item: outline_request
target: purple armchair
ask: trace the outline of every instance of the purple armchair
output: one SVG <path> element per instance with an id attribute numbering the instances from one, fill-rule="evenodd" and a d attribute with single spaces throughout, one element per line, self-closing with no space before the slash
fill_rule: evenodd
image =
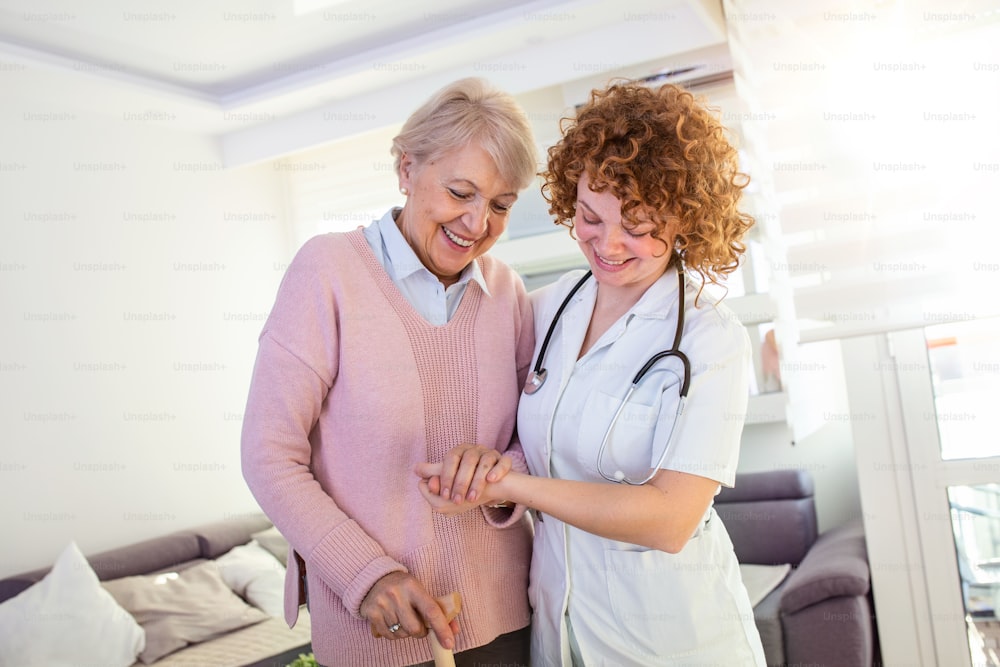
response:
<path id="1" fill-rule="evenodd" d="M 735 488 L 722 490 L 715 500 L 716 510 L 730 534 L 739 562 L 766 565 L 790 564 L 793 568 L 783 582 L 755 606 L 754 615 L 764 646 L 768 664 L 773 666 L 800 665 L 865 667 L 880 664 L 864 532 L 860 521 L 852 521 L 818 535 L 812 478 L 806 470 L 782 469 L 770 471 L 737 474 Z"/>

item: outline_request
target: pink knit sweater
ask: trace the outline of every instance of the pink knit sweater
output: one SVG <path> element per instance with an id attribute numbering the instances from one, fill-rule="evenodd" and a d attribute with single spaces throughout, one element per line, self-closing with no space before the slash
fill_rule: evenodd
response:
<path id="1" fill-rule="evenodd" d="M 478 259 L 491 296 L 471 282 L 453 319 L 444 326 L 431 326 L 413 309 L 372 254 L 361 232 L 318 236 L 305 244 L 288 268 L 261 336 L 243 425 L 242 454 L 244 476 L 256 499 L 305 564 L 313 646 L 318 662 L 327 665 L 407 665 L 432 660 L 426 639 L 374 639 L 358 608 L 376 580 L 393 571 L 410 571 L 435 597 L 457 589 L 464 597 L 456 651 L 477 647 L 529 623 L 527 584 L 531 536 L 524 510 L 474 510 L 450 519 L 433 513 L 419 493 L 413 466 L 423 460 L 437 461 L 455 445 L 472 442 L 505 450 L 512 444 L 517 401 L 534 348 L 530 306 L 520 279 L 511 269 L 487 256 Z M 286 590 L 286 620 L 293 625 L 301 602 L 297 559 L 290 556 Z M 511 449 L 516 469 L 527 471 L 518 444 Z"/>

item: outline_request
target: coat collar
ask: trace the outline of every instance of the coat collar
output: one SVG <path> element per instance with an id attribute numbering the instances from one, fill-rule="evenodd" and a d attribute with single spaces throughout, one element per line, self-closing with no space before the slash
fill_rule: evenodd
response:
<path id="1" fill-rule="evenodd" d="M 671 267 L 647 289 L 636 303 L 625 314 L 623 319 L 627 321 L 633 317 L 648 319 L 666 319 L 671 316 L 676 307 L 679 284 L 676 271 Z M 583 304 L 585 312 L 591 313 L 596 299 L 598 284 L 592 276 L 583 287 L 575 294 L 571 303 L 579 308 L 578 304 Z"/>

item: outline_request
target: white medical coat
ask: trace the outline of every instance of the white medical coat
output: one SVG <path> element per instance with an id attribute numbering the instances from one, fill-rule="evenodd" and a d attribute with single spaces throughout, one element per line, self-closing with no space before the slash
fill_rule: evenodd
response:
<path id="1" fill-rule="evenodd" d="M 571 665 L 566 614 L 586 665 L 765 665 L 763 651 L 728 533 L 711 507 L 695 534 L 677 555 L 600 537 L 567 525 L 547 514 L 536 518 L 529 598 L 533 607 L 532 666 Z M 596 299 L 596 281 L 591 277 L 566 307 L 553 334 L 543 364 L 548 374 L 544 385 L 533 395 L 521 394 L 518 413 L 518 432 L 531 474 L 611 484 L 597 472 L 597 453 L 614 413 L 638 369 L 658 351 L 670 349 L 675 335 L 678 281 L 672 268 L 581 358 L 577 359 Z M 733 485 L 748 394 L 750 347 L 747 333 L 731 311 L 702 294 L 695 309 L 696 286 L 686 289 L 686 319 L 680 348 L 691 362 L 691 382 L 684 415 L 677 424 L 663 468 L 699 475 L 729 486 Z M 659 458 L 675 418 L 681 378 L 680 362 L 670 357 L 659 362 L 640 385 L 618 419 L 604 457 L 604 473 L 611 475 L 618 469 L 633 478 L 642 478 Z M 541 343 L 560 303 L 584 272 L 574 271 L 533 294 L 536 340 Z"/>

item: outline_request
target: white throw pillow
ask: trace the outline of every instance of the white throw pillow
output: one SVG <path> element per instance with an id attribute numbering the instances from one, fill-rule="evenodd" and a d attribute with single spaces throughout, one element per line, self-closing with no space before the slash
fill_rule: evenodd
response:
<path id="1" fill-rule="evenodd" d="M 110 667 L 129 667 L 145 646 L 145 632 L 134 619 L 100 584 L 97 576 L 74 542 L 70 542 L 47 575 L 40 581 L 13 598 L 0 605 L 0 665 L 45 665 L 49 667 L 71 667 L 81 665 L 100 665 Z"/>
<path id="2" fill-rule="evenodd" d="M 271 553 L 286 567 L 289 549 L 289 545 L 285 537 L 280 533 L 276 527 L 273 526 L 265 530 L 254 533 L 251 536 L 260 546 Z"/>
<path id="3" fill-rule="evenodd" d="M 251 540 L 248 544 L 235 547 L 215 560 L 224 581 L 233 591 L 258 608 L 270 615 L 280 617 L 284 615 L 284 585 L 286 569 L 273 554 L 266 550 L 255 540 Z"/>

